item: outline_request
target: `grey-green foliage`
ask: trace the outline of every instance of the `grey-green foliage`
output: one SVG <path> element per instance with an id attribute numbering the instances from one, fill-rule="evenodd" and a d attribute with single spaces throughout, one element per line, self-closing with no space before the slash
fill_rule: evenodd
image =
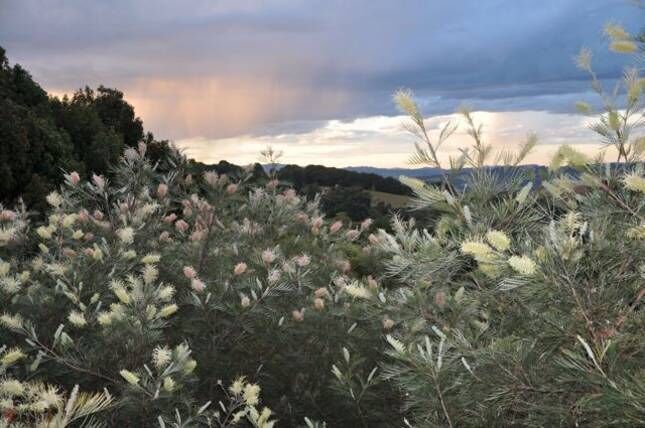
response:
<path id="1" fill-rule="evenodd" d="M 385 365 L 386 376 L 404 388 L 415 426 L 485 426 L 498 425 L 547 426 L 572 425 L 591 426 L 635 426 L 645 423 L 644 369 L 645 345 L 641 337 L 645 322 L 641 301 L 645 293 L 645 243 L 643 233 L 645 206 L 643 168 L 622 166 L 628 171 L 588 167 L 583 180 L 565 179 L 571 192 L 522 196 L 522 187 L 517 186 L 510 195 L 475 198 L 467 194 L 455 196 L 449 222 L 442 220 L 432 235 L 395 222 L 393 237 L 381 232 L 381 250 L 390 255 L 388 270 L 401 284 L 374 305 L 395 322 L 393 333 L 403 343 L 400 350 L 392 346 L 391 361 Z M 516 204 L 514 209 L 500 210 L 510 199 Z M 464 218 L 464 200 L 468 200 L 470 214 Z M 434 357 L 429 357 L 429 349 L 435 349 Z"/>
<path id="2" fill-rule="evenodd" d="M 632 134 L 642 124 L 641 81 L 635 69 L 629 69 L 624 81 L 627 90 L 624 111 L 606 97 L 594 77 L 594 88 L 602 95 L 606 111 L 593 129 L 609 144 L 614 146 L 624 164 L 603 164 L 567 146 L 556 154 L 551 173 L 540 190 L 532 189 L 534 178 L 514 170 L 504 178 L 487 167 L 493 148 L 483 142 L 481 130 L 467 110 L 463 112 L 474 145 L 461 155 L 474 169 L 462 191 L 456 190 L 446 175 L 440 189 L 412 179 L 401 179 L 415 191 L 414 207 L 433 210 L 439 217 L 430 231 L 394 218 L 392 235 L 381 230 L 377 240 L 378 249 L 388 256 L 384 272 L 398 283 L 371 302 L 373 314 L 387 321 L 390 360 L 383 364 L 383 376 L 401 387 L 407 405 L 406 424 L 421 426 L 645 426 L 645 342 L 642 338 L 645 320 L 642 309 L 645 292 L 645 183 L 642 138 Z M 411 116 L 420 136 L 425 136 L 422 117 L 410 94 L 401 91 L 396 100 Z M 440 166 L 432 141 L 427 137 L 425 150 L 417 148 L 417 160 Z M 517 153 L 497 156 L 514 166 L 535 146 L 533 136 Z M 578 169 L 573 176 L 557 171 L 564 162 Z M 584 50 L 579 65 L 593 74 Z"/>

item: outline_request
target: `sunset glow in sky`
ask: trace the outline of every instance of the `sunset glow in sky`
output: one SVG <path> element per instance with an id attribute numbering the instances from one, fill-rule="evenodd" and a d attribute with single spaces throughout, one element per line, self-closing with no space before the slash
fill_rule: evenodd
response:
<path id="1" fill-rule="evenodd" d="M 300 164 L 405 166 L 414 140 L 401 129 L 403 120 L 390 99 L 396 88 L 412 88 L 428 118 L 428 126 L 436 130 L 464 102 L 479 112 L 475 117 L 483 123 L 486 137 L 498 147 L 510 148 L 518 144 L 533 130 L 542 143 L 527 162 L 545 162 L 562 142 L 590 152 L 598 147 L 597 140 L 586 127 L 588 119 L 575 113 L 574 101 L 583 100 L 596 104 L 586 75 L 575 68 L 572 58 L 583 45 L 594 51 L 594 68 L 607 86 L 620 75 L 626 59 L 607 51 L 601 26 L 611 20 L 637 32 L 642 22 L 642 12 L 624 0 L 504 0 L 344 1 L 340 0 L 214 1 L 16 1 L 0 0 L 0 42 L 12 62 L 21 63 L 52 94 L 72 93 L 77 87 L 104 85 L 121 89 L 155 137 L 171 139 L 191 156 L 208 163 L 224 159 L 238 163 L 256 162 L 260 150 L 269 144 L 285 152 L 283 162 Z M 444 158 L 466 144 L 464 133 L 458 133 L 446 146 Z"/>

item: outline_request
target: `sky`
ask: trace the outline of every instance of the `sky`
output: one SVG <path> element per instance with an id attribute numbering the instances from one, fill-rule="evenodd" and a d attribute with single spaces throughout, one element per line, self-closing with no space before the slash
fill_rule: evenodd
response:
<path id="1" fill-rule="evenodd" d="M 171 139 L 191 157 L 210 163 L 224 159 L 238 163 L 257 162 L 260 151 L 269 145 L 284 152 L 282 163 L 352 166 L 405 167 L 415 140 L 402 128 L 406 119 L 397 112 L 391 97 L 398 88 L 410 88 L 421 106 L 432 136 L 446 120 L 458 120 L 453 111 L 465 103 L 477 112 L 474 118 L 483 124 L 486 139 L 499 149 L 517 147 L 529 132 L 536 132 L 541 143 L 526 162 L 546 163 L 559 144 L 571 144 L 590 153 L 598 149 L 598 140 L 587 127 L 590 119 L 575 113 L 575 101 L 594 101 L 586 74 L 576 68 L 572 59 L 583 45 L 594 51 L 594 68 L 606 85 L 621 75 L 626 58 L 609 52 L 601 28 L 611 20 L 636 33 L 642 24 L 645 13 L 625 0 L 380 0 L 240 0 L 230 1 L 202 0 L 76 1 L 0 0 L 0 45 L 6 49 L 10 61 L 22 64 L 47 91 L 59 96 L 85 85 L 115 87 L 123 91 L 148 130 L 161 139 Z M 440 154 L 443 160 L 469 143 L 462 126 Z"/>

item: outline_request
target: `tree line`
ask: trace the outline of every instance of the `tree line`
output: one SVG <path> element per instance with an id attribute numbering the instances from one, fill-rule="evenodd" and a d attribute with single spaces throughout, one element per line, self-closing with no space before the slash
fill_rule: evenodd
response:
<path id="1" fill-rule="evenodd" d="M 144 131 L 142 120 L 136 116 L 134 109 L 124 98 L 123 92 L 100 85 L 96 90 L 87 87 L 77 90 L 73 95 L 60 98 L 50 96 L 32 77 L 29 72 L 19 65 L 10 65 L 4 49 L 0 46 L 0 201 L 11 204 L 21 197 L 28 207 L 41 211 L 45 206 L 44 197 L 61 183 L 64 170 L 76 170 L 83 178 L 95 174 L 110 176 L 110 165 L 114 165 L 125 148 L 135 146 L 141 141 L 145 141 L 158 158 L 167 151 L 168 143 L 164 141 L 156 141 L 152 133 Z"/>

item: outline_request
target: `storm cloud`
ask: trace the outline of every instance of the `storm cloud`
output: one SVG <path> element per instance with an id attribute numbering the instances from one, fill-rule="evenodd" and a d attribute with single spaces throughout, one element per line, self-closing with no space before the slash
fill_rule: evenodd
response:
<path id="1" fill-rule="evenodd" d="M 464 102 L 479 110 L 495 112 L 543 111 L 556 114 L 571 113 L 573 101 L 590 98 L 587 76 L 575 68 L 572 59 L 583 45 L 595 51 L 595 70 L 608 85 L 621 74 L 625 59 L 607 51 L 601 32 L 604 23 L 613 20 L 636 32 L 642 21 L 642 12 L 625 0 L 506 0 L 344 1 L 340 0 L 216 1 L 18 1 L 0 0 L 0 41 L 12 62 L 22 63 L 51 93 L 68 93 L 81 86 L 102 84 L 123 90 L 146 124 L 158 137 L 185 140 L 215 141 L 242 135 L 251 136 L 309 133 L 325 128 L 327 121 L 396 115 L 390 96 L 399 87 L 411 87 L 428 115 L 447 115 Z"/>

